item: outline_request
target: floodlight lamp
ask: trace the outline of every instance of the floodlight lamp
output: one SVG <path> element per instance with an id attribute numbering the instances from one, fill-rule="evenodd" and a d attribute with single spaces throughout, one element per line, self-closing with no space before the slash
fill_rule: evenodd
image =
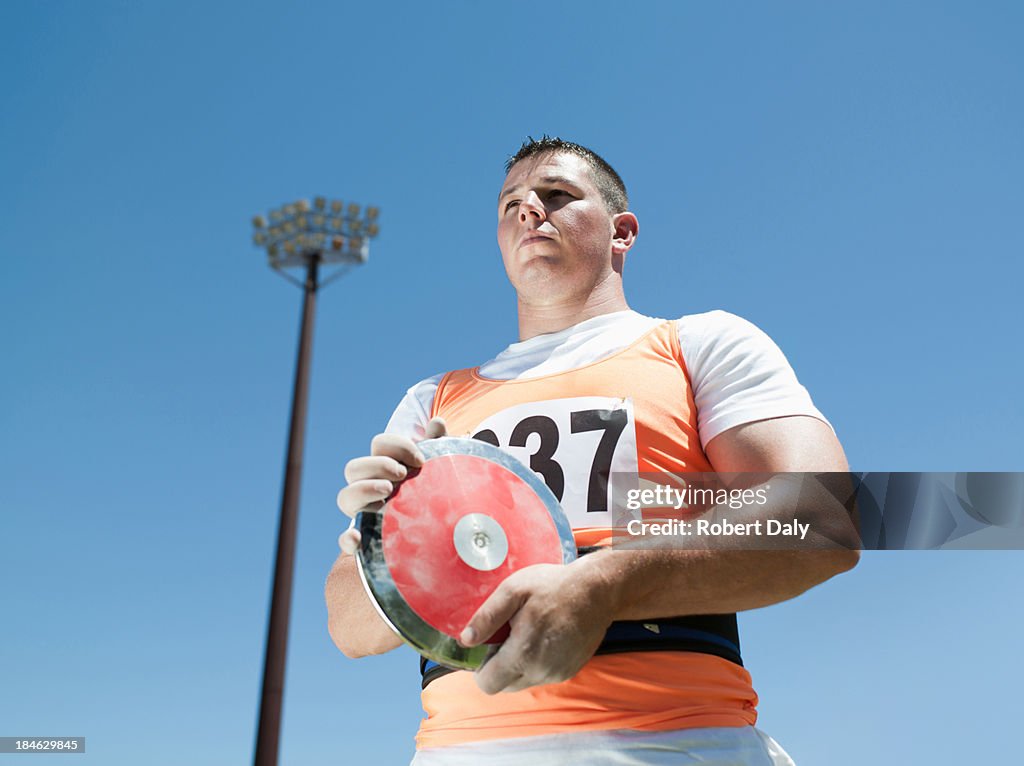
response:
<path id="1" fill-rule="evenodd" d="M 337 251 L 341 250 L 344 246 L 344 241 L 343 237 L 339 236 L 334 236 L 331 241 L 331 246 L 332 250 Z"/>
<path id="2" fill-rule="evenodd" d="M 261 246 L 265 244 L 266 240 L 266 236 L 265 232 L 261 231 L 257 231 L 253 236 L 253 240 L 255 244 Z"/>
<path id="3" fill-rule="evenodd" d="M 322 196 L 317 196 L 314 200 L 314 206 L 316 210 L 321 211 L 325 210 L 326 203 L 326 199 Z"/>
<path id="4" fill-rule="evenodd" d="M 367 227 L 367 234 L 371 237 L 376 237 L 379 232 L 379 226 L 375 223 L 370 223 Z"/>
<path id="5" fill-rule="evenodd" d="M 270 244 L 267 249 L 268 255 L 272 258 L 277 258 L 279 251 L 277 244 Z"/>
<path id="6" fill-rule="evenodd" d="M 295 206 L 296 210 L 300 212 L 307 212 L 309 209 L 309 204 L 308 200 L 302 199 L 296 201 Z"/>
<path id="7" fill-rule="evenodd" d="M 335 200 L 331 202 L 331 209 L 332 213 L 337 214 L 341 214 L 343 207 L 343 202 L 339 200 Z"/>
<path id="8" fill-rule="evenodd" d="M 285 221 L 282 225 L 282 229 L 284 233 L 289 234 L 293 232 L 295 228 L 294 224 L 290 221 Z"/>
<path id="9" fill-rule="evenodd" d="M 338 218 L 330 218 L 330 225 L 332 229 L 340 230 L 343 224 L 342 219 Z"/>
<path id="10" fill-rule="evenodd" d="M 363 239 L 357 236 L 349 239 L 350 249 L 357 252 L 360 251 L 363 245 Z"/>
<path id="11" fill-rule="evenodd" d="M 324 215 L 317 214 L 313 216 L 312 220 L 314 225 L 319 228 L 323 228 L 326 220 Z"/>
<path id="12" fill-rule="evenodd" d="M 349 221 L 349 231 L 352 233 L 359 233 L 362 228 L 362 221 L 357 219 Z"/>
<path id="13" fill-rule="evenodd" d="M 296 223 L 300 229 L 304 229 L 308 228 L 308 219 L 304 216 L 297 216 Z"/>
<path id="14" fill-rule="evenodd" d="M 293 205 L 289 203 L 282 206 L 281 210 L 284 217 L 290 217 L 294 215 L 296 211 Z"/>
<path id="15" fill-rule="evenodd" d="M 378 218 L 380 212 L 378 207 L 372 206 L 368 206 L 366 212 L 366 216 L 368 220 L 374 220 Z"/>
<path id="16" fill-rule="evenodd" d="M 359 214 L 360 208 L 359 204 L 353 203 L 348 204 L 348 213 L 349 217 L 355 218 Z"/>
<path id="17" fill-rule="evenodd" d="M 269 217 L 271 222 L 279 222 L 282 216 L 280 211 L 275 209 L 269 213 Z"/>
<path id="18" fill-rule="evenodd" d="M 295 245 L 290 241 L 284 244 L 284 251 L 289 255 L 294 254 L 295 250 Z"/>
<path id="19" fill-rule="evenodd" d="M 261 215 L 257 215 L 253 217 L 252 221 L 254 228 L 258 229 L 262 229 L 266 226 L 266 222 L 265 218 Z"/>

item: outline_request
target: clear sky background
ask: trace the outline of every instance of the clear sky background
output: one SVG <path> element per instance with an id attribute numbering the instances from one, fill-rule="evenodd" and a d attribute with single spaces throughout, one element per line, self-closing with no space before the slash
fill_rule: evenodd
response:
<path id="1" fill-rule="evenodd" d="M 311 3 L 22 0 L 0 6 L 0 324 L 3 328 L 0 429 L 0 736 L 85 735 L 89 752 L 75 764 L 246 764 L 252 756 L 301 294 L 271 272 L 250 241 L 250 216 L 296 198 L 324 194 L 383 208 L 370 262 L 322 293 L 317 322 L 281 758 L 285 764 L 407 763 L 419 716 L 417 658 L 408 648 L 363 662 L 344 659 L 327 637 L 322 588 L 344 520 L 334 505 L 345 461 L 364 452 L 408 386 L 431 373 L 482 362 L 516 339 L 515 307 L 493 234 L 503 161 L 528 134 L 554 133 L 598 149 L 625 177 L 642 230 L 625 272 L 632 307 L 665 318 L 722 307 L 750 319 L 774 337 L 837 430 L 855 470 L 1021 470 L 1024 189 L 1024 13 L 1016 2 L 698 3 Z M 1019 757 L 1023 552 L 869 552 L 857 569 L 793 601 L 740 616 L 744 654 L 762 698 L 760 723 L 803 765 L 1008 763 Z"/>

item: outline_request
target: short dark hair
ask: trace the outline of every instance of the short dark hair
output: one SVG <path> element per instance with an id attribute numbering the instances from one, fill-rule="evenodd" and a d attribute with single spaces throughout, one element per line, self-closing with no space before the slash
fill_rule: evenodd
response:
<path id="1" fill-rule="evenodd" d="M 506 174 L 521 160 L 547 153 L 566 153 L 580 157 L 591 167 L 596 184 L 610 213 L 614 214 L 628 210 L 629 203 L 625 185 L 618 173 L 601 157 L 595 152 L 576 143 L 545 135 L 538 139 L 533 139 L 530 135 L 517 152 L 508 159 L 505 165 Z"/>

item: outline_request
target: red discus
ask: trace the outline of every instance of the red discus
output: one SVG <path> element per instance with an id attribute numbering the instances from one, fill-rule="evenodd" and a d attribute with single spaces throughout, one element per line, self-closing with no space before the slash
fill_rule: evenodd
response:
<path id="1" fill-rule="evenodd" d="M 419 443 L 426 459 L 423 467 L 401 483 L 379 514 L 364 514 L 360 524 L 364 539 L 360 557 L 364 579 L 377 605 L 401 635 L 423 654 L 442 663 L 475 667 L 481 658 L 454 642 L 476 611 L 506 577 L 524 567 L 540 563 L 563 564 L 575 559 L 575 548 L 569 524 L 552 493 L 535 473 L 501 450 L 478 440 L 443 438 Z M 489 639 L 495 644 L 507 638 L 507 626 Z M 368 516 L 378 517 L 368 526 Z"/>

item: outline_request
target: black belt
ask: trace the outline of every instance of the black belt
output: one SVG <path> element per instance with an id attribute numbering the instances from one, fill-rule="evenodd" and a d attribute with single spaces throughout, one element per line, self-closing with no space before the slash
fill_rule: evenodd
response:
<path id="1" fill-rule="evenodd" d="M 736 614 L 705 615 L 613 622 L 594 655 L 630 652 L 673 651 L 695 652 L 714 655 L 742 666 L 736 617 Z M 432 681 L 456 670 L 421 657 L 420 666 L 423 689 Z"/>

